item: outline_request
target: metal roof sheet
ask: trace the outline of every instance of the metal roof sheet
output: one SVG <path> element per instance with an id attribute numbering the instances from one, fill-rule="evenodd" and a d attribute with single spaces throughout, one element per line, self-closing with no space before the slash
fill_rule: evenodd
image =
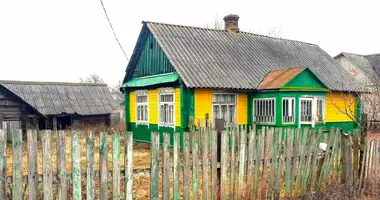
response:
<path id="1" fill-rule="evenodd" d="M 267 89 L 278 89 L 291 80 L 305 69 L 305 67 L 299 67 L 295 68 L 291 68 L 282 70 L 276 70 L 269 73 L 263 80 L 258 87 L 258 89 L 262 90 Z"/>
<path id="2" fill-rule="evenodd" d="M 308 67 L 328 88 L 334 90 L 351 91 L 360 89 L 359 83 L 344 70 L 334 59 L 318 46 L 313 44 L 291 40 L 269 37 L 245 32 L 231 33 L 225 30 L 220 30 L 185 26 L 150 22 L 143 22 L 143 27 L 138 40 L 133 54 L 127 68 L 125 82 L 131 79 L 131 75 L 133 71 L 143 44 L 144 36 L 150 31 L 161 47 L 185 85 L 192 88 L 215 88 L 238 89 L 257 89 L 261 81 L 268 73 L 274 70 L 279 70 L 301 66 Z"/>

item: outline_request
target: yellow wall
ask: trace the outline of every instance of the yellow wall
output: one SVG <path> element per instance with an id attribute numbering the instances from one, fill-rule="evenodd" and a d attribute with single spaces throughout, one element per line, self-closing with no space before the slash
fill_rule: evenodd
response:
<path id="1" fill-rule="evenodd" d="M 356 105 L 357 103 L 356 98 L 354 95 L 341 93 L 339 92 L 335 92 L 331 93 L 327 93 L 326 98 L 326 117 L 325 121 L 328 122 L 343 122 L 352 121 L 352 119 L 346 114 L 350 111 L 353 111 L 352 112 L 351 116 L 355 116 L 356 110 Z"/>
<path id="2" fill-rule="evenodd" d="M 209 113 L 210 118 L 212 114 L 212 90 L 210 89 L 195 89 L 194 94 L 194 117 L 196 121 L 199 119 L 205 119 L 205 114 L 208 113 Z"/>
<path id="3" fill-rule="evenodd" d="M 136 92 L 130 92 L 129 96 L 130 95 L 129 101 L 130 105 L 129 109 L 130 111 L 130 122 L 136 122 Z"/>
<path id="4" fill-rule="evenodd" d="M 153 90 L 148 90 L 148 94 L 149 114 L 149 123 L 152 124 L 158 124 L 158 99 L 159 89 L 151 89 Z M 181 97 L 179 88 L 175 88 L 175 126 L 181 126 L 181 101 L 180 97 Z M 136 92 L 130 92 L 130 122 L 136 122 Z"/>
<path id="5" fill-rule="evenodd" d="M 209 113 L 210 118 L 212 118 L 212 95 L 213 91 L 210 89 L 195 89 L 194 94 L 194 104 L 195 111 L 194 109 L 195 120 L 201 119 L 205 119 L 205 113 Z M 238 124 L 247 124 L 247 120 L 248 98 L 247 94 L 243 93 L 237 93 L 237 110 L 236 108 L 237 116 L 237 120 Z"/>
<path id="6" fill-rule="evenodd" d="M 237 111 L 236 109 L 237 115 L 237 123 L 240 124 L 247 124 L 248 120 L 247 118 L 248 102 L 248 95 L 244 93 L 239 93 L 237 96 Z"/>

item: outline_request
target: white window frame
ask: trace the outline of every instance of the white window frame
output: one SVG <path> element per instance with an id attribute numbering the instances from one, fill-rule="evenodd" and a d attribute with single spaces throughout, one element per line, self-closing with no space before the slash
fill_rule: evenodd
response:
<path id="1" fill-rule="evenodd" d="M 253 121 L 258 124 L 275 124 L 276 122 L 276 99 L 275 97 L 271 97 L 269 98 L 255 98 L 251 101 L 253 101 L 252 108 L 253 106 L 252 111 Z M 259 101 L 261 100 L 274 100 L 274 105 L 272 109 L 273 109 L 274 113 L 273 118 L 273 122 L 269 121 L 263 122 L 259 121 L 261 122 L 256 121 L 255 110 L 255 101 Z"/>
<path id="2" fill-rule="evenodd" d="M 281 116 L 283 125 L 284 124 L 295 124 L 296 120 L 296 98 L 292 97 L 283 97 L 281 103 L 282 108 L 281 111 L 282 115 Z M 292 108 L 294 114 L 295 115 L 291 117 L 293 117 L 293 121 L 291 122 L 285 122 L 284 119 L 285 115 L 284 117 L 284 106 L 283 104 L 284 100 L 288 100 L 288 102 L 291 101 L 289 102 L 293 101 L 294 102 L 294 106 Z M 288 107 L 289 109 L 289 106 Z"/>
<path id="3" fill-rule="evenodd" d="M 135 109 L 136 109 L 135 113 L 136 121 L 136 125 L 145 125 L 143 124 L 149 125 L 149 99 L 148 94 L 146 90 L 139 90 L 141 91 L 136 91 L 136 105 Z M 146 121 L 140 120 L 138 118 L 138 107 L 141 106 L 147 106 L 147 119 Z M 139 96 L 146 96 L 147 100 L 147 101 L 142 103 L 137 100 Z"/>
<path id="4" fill-rule="evenodd" d="M 212 97 L 211 114 L 211 118 L 215 125 L 214 119 L 215 121 L 214 115 L 213 117 L 214 111 L 214 105 L 219 105 L 219 107 L 221 107 L 221 105 L 226 105 L 228 110 L 228 107 L 231 105 L 235 106 L 234 107 L 234 115 L 231 123 L 224 122 L 228 125 L 229 125 L 233 124 L 237 122 L 237 95 L 238 95 L 237 93 L 219 92 L 214 92 L 213 94 L 212 92 Z M 233 95 L 235 96 L 234 103 L 214 103 L 214 96 L 216 95 Z M 221 111 L 221 110 L 222 109 L 219 109 L 219 115 Z"/>
<path id="5" fill-rule="evenodd" d="M 313 128 L 317 122 L 318 125 L 319 124 L 324 124 L 325 122 L 325 116 L 326 110 L 325 97 L 321 96 L 303 96 L 299 98 L 299 126 L 300 128 L 301 124 L 308 124 L 312 125 Z M 303 100 L 311 100 L 312 102 L 312 118 L 311 122 L 303 121 L 301 121 L 301 101 Z M 322 121 L 316 121 L 317 109 L 317 102 L 318 100 L 322 100 Z"/>
<path id="6" fill-rule="evenodd" d="M 168 88 L 170 89 L 161 89 L 158 96 L 158 126 L 161 127 L 168 127 L 175 128 L 176 119 L 175 108 L 175 91 L 176 90 Z M 173 107 L 173 123 L 165 123 L 161 122 L 161 105 L 165 105 L 163 104 L 172 105 Z M 173 95 L 173 101 L 172 103 L 168 102 L 161 102 L 161 96 L 163 96 L 164 95 Z"/>

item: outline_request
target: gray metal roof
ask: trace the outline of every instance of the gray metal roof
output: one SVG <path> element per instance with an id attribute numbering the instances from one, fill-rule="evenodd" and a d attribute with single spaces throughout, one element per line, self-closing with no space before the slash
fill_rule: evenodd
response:
<path id="1" fill-rule="evenodd" d="M 373 80 L 380 80 L 380 55 L 362 55 L 350 53 L 343 52 L 336 57 L 340 56 L 339 55 L 343 55 L 349 59 L 352 63 L 360 69 L 368 76 Z"/>
<path id="2" fill-rule="evenodd" d="M 11 81 L 0 81 L 0 85 L 16 95 L 43 115 L 75 114 L 84 115 L 92 115 L 109 114 L 119 107 L 117 102 L 113 98 L 106 84 L 80 83 L 69 83 L 47 82 L 33 82 Z"/>
<path id="3" fill-rule="evenodd" d="M 223 30 L 219 30 L 150 22 L 143 22 L 143 31 L 148 28 L 163 49 L 176 71 L 184 82 L 186 86 L 193 88 L 215 88 L 238 89 L 256 89 L 263 79 L 270 71 L 304 66 L 310 68 L 320 79 L 326 86 L 333 90 L 350 91 L 356 90 L 360 87 L 358 82 L 351 76 L 329 55 L 317 45 L 291 40 L 269 37 L 245 32 L 233 33 Z M 133 70 L 131 64 L 141 48 L 141 34 L 137 43 L 134 54 L 127 68 L 126 79 Z"/>

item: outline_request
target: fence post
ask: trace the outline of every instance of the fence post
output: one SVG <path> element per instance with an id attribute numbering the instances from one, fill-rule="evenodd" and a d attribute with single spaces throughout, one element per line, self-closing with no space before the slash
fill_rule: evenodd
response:
<path id="1" fill-rule="evenodd" d="M 151 166 L 150 185 L 150 199 L 154 200 L 158 200 L 159 196 L 159 189 L 158 185 L 159 179 L 159 133 L 157 132 L 152 132 L 151 135 Z"/>
<path id="2" fill-rule="evenodd" d="M 37 164 L 37 131 L 35 130 L 29 130 L 28 129 L 27 134 L 28 164 L 28 199 L 32 200 L 34 199 L 38 199 L 38 182 L 37 175 L 38 177 Z"/>
<path id="3" fill-rule="evenodd" d="M 112 188 L 113 192 L 112 193 L 113 199 L 120 199 L 120 136 L 119 132 L 115 132 L 113 133 L 112 142 L 112 159 L 113 157 L 112 164 L 113 169 L 112 172 L 112 182 L 113 180 Z"/>
<path id="4" fill-rule="evenodd" d="M 12 199 L 15 200 L 21 200 L 23 195 L 22 192 L 22 130 L 20 129 L 13 129 L 11 130 L 12 136 L 12 155 L 13 163 L 12 161 L 13 166 L 13 170 L 12 171 L 13 177 L 12 182 L 13 180 L 12 187 Z"/>
<path id="5" fill-rule="evenodd" d="M 352 147 L 349 140 L 350 140 L 350 132 L 347 134 L 341 134 L 342 144 L 343 158 L 343 170 L 342 183 L 348 183 L 348 185 L 351 185 L 352 181 Z"/>
<path id="6" fill-rule="evenodd" d="M 87 174 L 86 179 L 87 184 L 86 185 L 86 194 L 87 200 L 91 200 L 95 199 L 95 183 L 94 178 L 95 180 L 94 173 L 94 135 L 92 131 L 89 131 L 87 135 L 86 142 L 86 170 Z"/>
<path id="7" fill-rule="evenodd" d="M 171 172 L 170 163 L 170 154 L 169 149 L 170 141 L 170 137 L 169 133 L 164 133 L 163 155 L 163 182 L 162 180 L 163 185 L 162 189 L 163 189 L 162 193 L 163 197 L 163 200 L 169 200 L 170 196 L 170 170 Z"/>
<path id="8" fill-rule="evenodd" d="M 81 198 L 82 193 L 81 188 L 81 168 L 80 163 L 81 157 L 80 144 L 80 133 L 77 131 L 73 131 L 72 134 L 72 141 L 71 139 L 72 147 L 72 175 L 73 195 L 73 199 L 75 199 L 80 200 Z"/>
<path id="9" fill-rule="evenodd" d="M 66 200 L 67 198 L 67 186 L 66 179 L 67 181 L 66 168 L 66 135 L 65 131 L 61 130 L 59 132 L 58 130 L 57 141 L 57 160 L 58 186 L 58 200 Z"/>
<path id="10" fill-rule="evenodd" d="M 0 129 L 0 199 L 6 199 L 6 156 L 7 158 L 6 153 L 7 138 L 7 134 L 5 130 L 4 129 Z"/>
<path id="11" fill-rule="evenodd" d="M 108 193 L 108 136 L 107 132 L 100 132 L 100 199 L 107 199 Z"/>
<path id="12" fill-rule="evenodd" d="M 125 161 L 124 165 L 125 171 L 125 199 L 128 200 L 132 200 L 133 198 L 133 133 L 131 132 L 125 132 L 124 139 L 125 137 L 124 157 Z"/>

